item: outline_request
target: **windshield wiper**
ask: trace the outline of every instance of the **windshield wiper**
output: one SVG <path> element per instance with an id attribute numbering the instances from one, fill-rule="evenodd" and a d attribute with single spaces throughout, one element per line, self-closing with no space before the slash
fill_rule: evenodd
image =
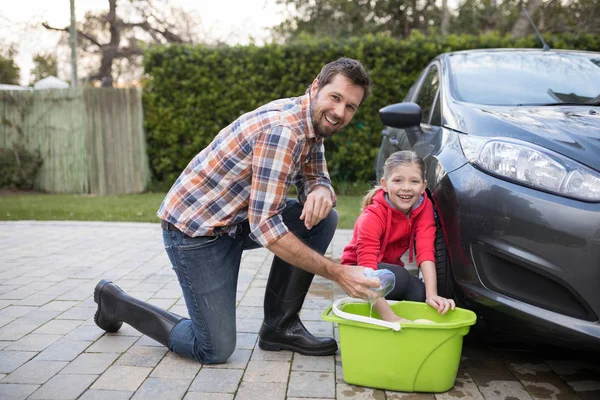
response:
<path id="1" fill-rule="evenodd" d="M 594 98 L 594 100 L 587 102 L 559 102 L 553 103 L 531 104 L 527 104 L 527 105 L 548 106 L 600 106 L 600 100 L 595 100 Z"/>

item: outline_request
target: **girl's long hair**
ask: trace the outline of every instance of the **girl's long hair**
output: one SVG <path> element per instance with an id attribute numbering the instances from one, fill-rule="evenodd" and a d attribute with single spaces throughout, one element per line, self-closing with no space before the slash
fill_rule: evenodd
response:
<path id="1" fill-rule="evenodd" d="M 391 154 L 384 163 L 383 174 L 383 179 L 387 180 L 395 168 L 401 165 L 412 164 L 416 164 L 419 168 L 421 172 L 423 181 L 425 178 L 425 165 L 423 159 L 414 152 L 412 151 L 399 151 Z M 373 198 L 378 190 L 382 188 L 381 184 L 377 184 L 363 197 L 362 204 L 362 211 L 373 202 Z"/>

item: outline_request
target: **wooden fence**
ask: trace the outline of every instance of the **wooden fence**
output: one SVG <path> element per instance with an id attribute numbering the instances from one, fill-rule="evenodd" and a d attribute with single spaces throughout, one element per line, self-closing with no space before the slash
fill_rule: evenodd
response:
<path id="1" fill-rule="evenodd" d="M 53 193 L 84 193 L 104 195 L 144 192 L 150 178 L 143 125 L 141 90 L 136 88 L 125 89 L 97 88 L 76 88 L 33 91 L 0 91 L 0 147 L 12 148 L 15 144 L 22 144 L 27 149 L 40 152 L 43 162 L 35 183 L 35 189 Z"/>

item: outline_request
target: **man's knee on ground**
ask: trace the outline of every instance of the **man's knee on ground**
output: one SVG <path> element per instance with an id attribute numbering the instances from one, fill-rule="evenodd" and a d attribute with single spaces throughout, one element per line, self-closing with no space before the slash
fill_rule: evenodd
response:
<path id="1" fill-rule="evenodd" d="M 220 340 L 216 343 L 211 344 L 210 349 L 204 348 L 197 343 L 195 347 L 195 358 L 202 363 L 207 365 L 214 364 L 221 364 L 226 362 L 234 352 L 236 343 L 235 338 L 232 340 Z"/>

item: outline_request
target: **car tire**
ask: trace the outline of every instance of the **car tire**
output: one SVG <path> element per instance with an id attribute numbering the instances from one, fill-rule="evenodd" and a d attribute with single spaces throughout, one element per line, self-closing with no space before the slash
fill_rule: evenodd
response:
<path id="1" fill-rule="evenodd" d="M 447 298 L 454 298 L 454 288 L 450 261 L 443 232 L 436 209 L 434 208 L 436 224 L 436 235 L 434 244 L 435 250 L 437 285 L 438 295 Z"/>

